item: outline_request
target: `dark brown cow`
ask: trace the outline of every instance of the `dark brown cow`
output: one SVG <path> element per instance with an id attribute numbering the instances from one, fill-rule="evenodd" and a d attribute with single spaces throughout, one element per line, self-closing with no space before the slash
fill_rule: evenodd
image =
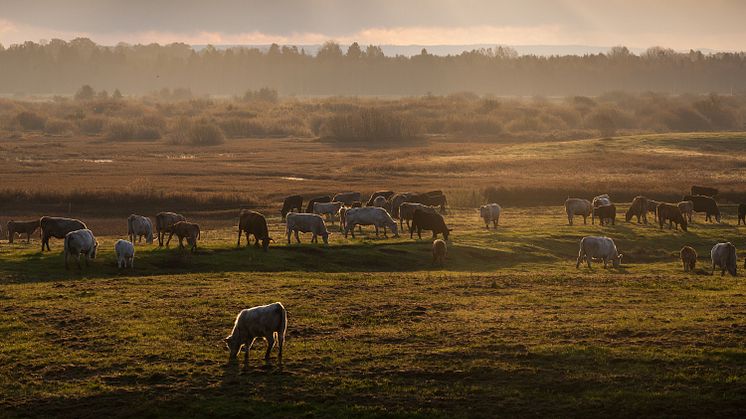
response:
<path id="1" fill-rule="evenodd" d="M 615 226 L 616 208 L 614 204 L 606 204 L 608 205 L 603 205 L 593 208 L 593 216 L 598 217 L 602 226 L 606 224 L 607 225 L 610 223 Z"/>
<path id="2" fill-rule="evenodd" d="M 294 196 L 289 196 L 285 198 L 283 202 L 283 206 L 281 210 L 281 216 L 284 221 L 287 214 L 292 211 L 302 212 L 302 206 L 303 200 L 302 196 L 298 195 L 292 195 Z"/>
<path id="3" fill-rule="evenodd" d="M 669 229 L 673 229 L 673 224 L 676 224 L 677 230 L 680 225 L 683 231 L 687 231 L 687 221 L 676 204 L 664 203 L 658 204 L 657 215 L 660 228 L 663 229 L 664 224 L 668 221 L 669 223 Z"/>
<path id="4" fill-rule="evenodd" d="M 703 212 L 706 214 L 705 221 L 712 221 L 713 215 L 718 223 L 721 221 L 719 208 L 714 198 L 709 196 L 699 195 L 689 195 L 684 197 L 683 201 L 692 201 L 694 205 L 693 211 L 698 212 Z"/>
<path id="5" fill-rule="evenodd" d="M 247 245 L 248 247 L 251 242 L 250 235 L 254 234 L 255 243 L 255 247 L 259 248 L 259 241 L 262 240 L 262 247 L 265 252 L 268 250 L 269 244 L 273 240 L 269 235 L 266 219 L 263 214 L 251 210 L 245 209 L 240 211 L 239 220 L 237 247 L 240 247 L 241 237 L 243 233 L 245 233 Z"/>

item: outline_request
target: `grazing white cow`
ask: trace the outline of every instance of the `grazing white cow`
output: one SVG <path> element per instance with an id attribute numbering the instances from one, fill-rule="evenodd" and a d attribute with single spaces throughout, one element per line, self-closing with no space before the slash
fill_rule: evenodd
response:
<path id="1" fill-rule="evenodd" d="M 335 216 L 343 205 L 344 202 L 336 201 L 327 203 L 315 202 L 313 205 L 313 214 L 326 215 L 331 219 L 333 225 Z"/>
<path id="2" fill-rule="evenodd" d="M 135 248 L 132 242 L 120 239 L 115 243 L 114 249 L 116 254 L 118 268 L 127 268 L 128 266 L 132 269 L 134 269 L 134 260 Z"/>
<path id="3" fill-rule="evenodd" d="M 611 201 L 608 194 L 603 194 L 597 196 L 593 198 L 592 203 L 592 208 L 596 208 L 607 205 L 611 205 Z M 595 216 L 594 212 L 591 212 L 592 224 L 595 224 Z"/>
<path id="4" fill-rule="evenodd" d="M 230 336 L 223 338 L 230 352 L 230 359 L 236 358 L 241 346 L 246 345 L 245 362 L 248 362 L 249 352 L 254 342 L 258 337 L 266 340 L 268 344 L 265 356 L 265 361 L 269 361 L 270 353 L 276 342 L 278 347 L 278 362 L 282 363 L 282 354 L 287 326 L 287 311 L 279 301 L 272 304 L 260 306 L 242 310 L 237 316 Z"/>
<path id="5" fill-rule="evenodd" d="M 585 258 L 589 268 L 591 268 L 593 258 L 602 259 L 604 263 L 604 269 L 610 260 L 614 268 L 619 268 L 623 254 L 619 254 L 613 239 L 607 237 L 588 236 L 581 238 L 579 252 L 576 265 L 576 270 Z"/>
<path id="6" fill-rule="evenodd" d="M 719 243 L 714 246 L 711 251 L 712 269 L 713 276 L 716 266 L 721 268 L 721 276 L 723 276 L 726 270 L 733 276 L 737 276 L 737 264 L 736 249 L 734 245 L 729 242 Z"/>
<path id="7" fill-rule="evenodd" d="M 329 233 L 322 217 L 316 214 L 290 212 L 286 216 L 286 231 L 288 244 L 290 244 L 291 233 L 295 234 L 296 241 L 300 243 L 298 232 L 302 232 L 306 233 L 311 231 L 312 237 L 311 242 L 318 243 L 318 236 L 321 236 L 325 244 L 328 244 L 328 239 Z"/>
<path id="8" fill-rule="evenodd" d="M 80 258 L 81 254 L 85 255 L 86 266 L 89 266 L 89 260 L 96 258 L 98 243 L 90 229 L 78 229 L 65 234 L 64 243 L 65 269 L 69 269 L 68 261 L 69 257 L 73 257 L 77 258 L 77 264 L 79 269 L 81 269 Z"/>
<path id="9" fill-rule="evenodd" d="M 587 217 L 592 215 L 592 209 L 591 202 L 585 199 L 575 198 L 568 198 L 565 202 L 565 207 L 567 215 L 569 225 L 572 226 L 573 222 L 574 216 L 577 215 L 583 216 L 584 221 L 584 225 L 587 224 Z"/>
<path id="10" fill-rule="evenodd" d="M 384 227 L 384 237 L 387 237 L 386 232 L 387 227 L 392 231 L 395 237 L 399 237 L 397 225 L 390 215 L 384 208 L 374 207 L 361 207 L 347 210 L 345 217 L 344 234 L 346 238 L 349 231 L 354 239 L 354 227 L 357 225 L 371 225 L 375 226 L 376 234 L 377 238 L 379 235 L 379 228 Z"/>
<path id="11" fill-rule="evenodd" d="M 489 223 L 492 222 L 496 230 L 499 223 L 499 219 L 501 211 L 500 205 L 496 203 L 491 203 L 480 207 L 480 215 L 483 219 L 486 225 L 486 228 L 489 229 Z"/>
<path id="12" fill-rule="evenodd" d="M 133 214 L 127 218 L 128 226 L 128 236 L 132 244 L 135 244 L 137 238 L 137 242 L 140 242 L 144 236 L 147 244 L 152 244 L 154 240 L 153 235 L 153 228 L 151 220 L 147 217 Z"/>
<path id="13" fill-rule="evenodd" d="M 415 210 L 420 210 L 426 213 L 434 214 L 438 213 L 438 207 L 432 206 L 428 206 L 424 204 L 411 202 L 403 202 L 398 206 L 399 211 L 400 229 L 403 230 L 403 224 L 405 220 L 409 229 L 411 232 L 411 221 L 413 217 Z"/>

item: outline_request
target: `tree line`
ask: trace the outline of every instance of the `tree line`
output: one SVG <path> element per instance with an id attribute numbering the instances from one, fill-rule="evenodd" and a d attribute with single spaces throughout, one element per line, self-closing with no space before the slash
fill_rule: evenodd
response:
<path id="1" fill-rule="evenodd" d="M 345 48 L 334 42 L 326 42 L 315 55 L 293 46 L 274 45 L 264 50 L 246 47 L 216 48 L 212 46 L 197 50 L 183 43 L 138 45 L 101 46 L 84 37 L 67 42 L 57 39 L 46 42 L 27 42 L 6 47 L 0 45 L 0 94 L 70 94 L 86 83 L 99 90 L 119 90 L 126 95 L 138 95 L 164 89 L 188 88 L 196 94 L 237 95 L 247 90 L 269 87 L 284 95 L 387 95 L 406 96 L 463 92 L 501 96 L 558 96 L 581 95 L 595 96 L 608 91 L 683 93 L 715 93 L 726 94 L 746 92 L 746 52 L 705 54 L 694 50 L 684 53 L 654 46 L 638 56 L 624 47 L 614 47 L 604 54 L 550 56 L 520 55 L 507 46 L 467 51 L 457 55 L 435 56 L 425 50 L 414 56 L 386 56 L 380 47 L 373 45 L 363 47 L 355 43 Z"/>

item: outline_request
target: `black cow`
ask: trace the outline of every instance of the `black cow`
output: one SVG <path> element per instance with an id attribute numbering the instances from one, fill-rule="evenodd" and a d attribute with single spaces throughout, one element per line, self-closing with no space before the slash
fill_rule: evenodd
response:
<path id="1" fill-rule="evenodd" d="M 442 215 L 438 214 L 429 213 L 416 209 L 413 215 L 410 233 L 410 238 L 412 238 L 415 230 L 416 230 L 419 238 L 422 239 L 421 234 L 422 230 L 430 230 L 433 234 L 433 238 L 437 238 L 437 234 L 443 234 L 443 239 L 448 240 L 451 229 L 448 228 Z"/>
<path id="2" fill-rule="evenodd" d="M 323 196 L 315 197 L 309 200 L 306 209 L 305 213 L 313 213 L 313 204 L 317 202 L 322 203 L 327 203 L 331 202 L 331 196 L 325 195 L 327 196 Z"/>
<path id="3" fill-rule="evenodd" d="M 717 195 L 719 191 L 715 188 L 699 186 L 692 186 L 691 189 L 691 195 L 702 195 L 710 197 L 713 197 Z"/>
<path id="4" fill-rule="evenodd" d="M 694 212 L 702 212 L 706 213 L 705 221 L 712 221 L 712 216 L 715 216 L 715 219 L 719 224 L 720 220 L 720 212 L 718 206 L 716 202 L 713 198 L 709 196 L 699 195 L 686 195 L 683 200 L 686 201 L 692 201 L 694 205 Z"/>
<path id="5" fill-rule="evenodd" d="M 285 198 L 283 204 L 281 211 L 280 210 L 283 221 L 288 213 L 294 210 L 298 212 L 302 212 L 302 206 L 303 200 L 302 196 L 298 195 L 294 195 Z"/>

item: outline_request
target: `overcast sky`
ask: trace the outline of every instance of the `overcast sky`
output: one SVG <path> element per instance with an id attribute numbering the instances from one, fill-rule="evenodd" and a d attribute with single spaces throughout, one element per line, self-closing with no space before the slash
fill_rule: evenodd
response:
<path id="1" fill-rule="evenodd" d="M 746 1 L 738 0 L 455 0 L 321 0 L 311 1 L 289 0 L 119 0 L 0 0 L 0 43 L 6 45 L 40 39 L 88 37 L 98 43 L 112 45 L 117 43 L 184 42 L 192 44 L 314 44 L 332 40 L 345 44 L 355 41 L 365 44 L 451 44 L 562 45 L 573 44 L 603 46 L 625 45 L 632 47 L 664 46 L 682 50 L 704 48 L 723 50 L 746 50 Z"/>

